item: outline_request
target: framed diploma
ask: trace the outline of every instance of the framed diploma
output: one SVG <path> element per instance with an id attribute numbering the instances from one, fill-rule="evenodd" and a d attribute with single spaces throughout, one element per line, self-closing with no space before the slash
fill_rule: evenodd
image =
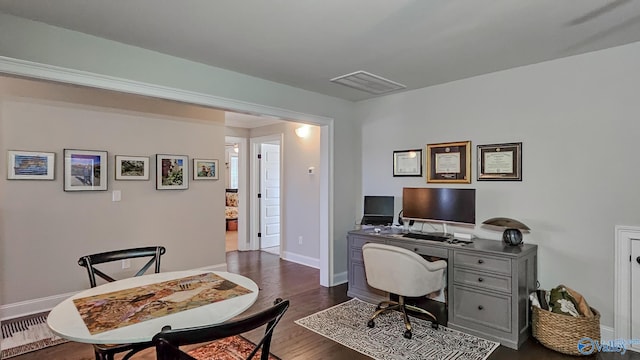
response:
<path id="1" fill-rule="evenodd" d="M 458 142 L 434 144 L 429 144 L 426 146 L 427 156 L 427 183 L 471 183 L 471 160 L 471 141 L 465 141 L 463 142 Z"/>
<path id="2" fill-rule="evenodd" d="M 478 171 L 477 180 L 497 180 L 518 181 L 522 181 L 522 169 L 521 165 L 522 159 L 522 142 L 517 143 L 492 144 L 488 145 L 478 145 L 477 150 Z"/>
<path id="3" fill-rule="evenodd" d="M 422 150 L 418 149 L 411 150 L 393 151 L 393 177 L 422 177 Z"/>

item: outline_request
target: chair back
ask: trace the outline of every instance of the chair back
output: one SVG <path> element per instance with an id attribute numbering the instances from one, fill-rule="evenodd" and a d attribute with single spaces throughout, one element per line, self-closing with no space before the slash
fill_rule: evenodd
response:
<path id="1" fill-rule="evenodd" d="M 251 359 L 256 355 L 257 351 L 261 349 L 261 360 L 267 360 L 269 356 L 271 340 L 275 327 L 281 319 L 289 306 L 289 300 L 277 299 L 272 307 L 252 315 L 218 324 L 182 329 L 172 329 L 168 326 L 163 328 L 162 331 L 155 335 L 152 341 L 156 349 L 156 360 L 197 360 L 180 349 L 179 346 L 208 342 L 244 333 L 261 327 L 266 325 L 264 336 L 260 340 L 246 359 Z"/>
<path id="2" fill-rule="evenodd" d="M 151 258 L 145 264 L 134 276 L 139 276 L 143 274 L 155 263 L 155 273 L 160 273 L 160 261 L 161 257 L 166 251 L 165 247 L 161 246 L 152 246 L 150 247 L 144 247 L 118 250 L 87 255 L 80 257 L 78 261 L 79 265 L 86 268 L 88 274 L 91 287 L 96 287 L 96 275 L 109 282 L 116 281 L 114 278 L 95 267 L 95 265 L 121 260 L 147 257 Z"/>
<path id="3" fill-rule="evenodd" d="M 443 288 L 444 280 L 444 274 L 447 264 L 445 260 L 440 260 L 432 262 L 428 261 L 418 254 L 410 250 L 395 246 L 373 243 L 367 243 L 362 247 L 367 283 L 372 287 L 384 291 L 402 296 L 413 297 L 423 296 Z"/>

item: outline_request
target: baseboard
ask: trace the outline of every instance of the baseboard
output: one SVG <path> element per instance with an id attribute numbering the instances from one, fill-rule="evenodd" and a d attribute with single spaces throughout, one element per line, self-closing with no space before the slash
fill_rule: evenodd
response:
<path id="1" fill-rule="evenodd" d="M 64 300 L 76 294 L 81 291 L 55 295 L 46 297 L 28 300 L 9 304 L 0 305 L 0 321 L 26 316 L 43 312 L 49 311 L 58 304 Z M 223 264 L 212 265 L 195 269 L 195 270 L 212 271 L 227 271 L 227 263 L 221 263 Z"/>
<path id="2" fill-rule="evenodd" d="M 282 252 L 282 259 L 289 261 L 310 267 L 318 269 L 320 268 L 319 263 L 319 259 L 310 257 L 304 256 L 290 252 Z"/>
<path id="3" fill-rule="evenodd" d="M 224 263 L 215 265 L 211 265 L 195 269 L 195 270 L 212 271 L 227 271 L 227 266 L 226 262 Z"/>
<path id="4" fill-rule="evenodd" d="M 601 341 L 608 341 L 615 340 L 615 333 L 614 328 L 606 326 L 601 325 L 600 328 L 601 337 Z"/>
<path id="5" fill-rule="evenodd" d="M 35 299 L 23 301 L 15 303 L 7 304 L 0 306 L 0 321 L 26 316 L 43 312 L 49 311 L 58 304 L 64 300 L 78 293 L 79 292 L 73 292 L 61 294 Z"/>
<path id="6" fill-rule="evenodd" d="M 343 272 L 338 274 L 334 274 L 333 279 L 333 283 L 332 281 L 333 286 L 343 284 L 348 282 L 348 272 L 346 271 Z"/>

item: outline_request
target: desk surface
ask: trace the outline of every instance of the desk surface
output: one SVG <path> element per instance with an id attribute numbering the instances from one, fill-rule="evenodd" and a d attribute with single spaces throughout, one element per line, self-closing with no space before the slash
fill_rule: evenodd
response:
<path id="1" fill-rule="evenodd" d="M 537 251 L 537 245 L 533 244 L 523 244 L 516 246 L 507 245 L 503 241 L 478 238 L 476 238 L 470 243 L 457 243 L 453 244 L 445 241 L 439 241 L 415 239 L 404 237 L 401 229 L 391 228 L 385 228 L 379 233 L 374 232 L 373 229 L 361 230 L 353 230 L 348 233 L 352 235 L 359 235 L 374 236 L 414 244 L 420 244 L 438 247 L 446 249 L 456 249 L 498 254 L 502 256 L 519 257 L 532 252 Z"/>
<path id="2" fill-rule="evenodd" d="M 69 340 L 86 343 L 99 344 L 128 343 L 138 343 L 151 341 L 152 337 L 161 331 L 162 327 L 168 325 L 175 329 L 220 323 L 240 314 L 250 307 L 256 301 L 258 294 L 258 286 L 250 279 L 240 275 L 226 272 L 212 272 L 252 291 L 251 293 L 157 318 L 144 321 L 124 327 L 92 335 L 85 324 L 72 300 L 76 299 L 171 280 L 204 273 L 208 271 L 179 271 L 138 276 L 108 283 L 81 292 L 65 300 L 51 310 L 46 323 L 52 331 L 59 336 Z"/>

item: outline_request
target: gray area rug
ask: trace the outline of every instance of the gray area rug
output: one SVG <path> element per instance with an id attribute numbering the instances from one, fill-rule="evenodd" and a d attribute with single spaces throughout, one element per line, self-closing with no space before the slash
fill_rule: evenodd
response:
<path id="1" fill-rule="evenodd" d="M 485 360 L 498 347 L 498 343 L 480 338 L 441 326 L 436 330 L 432 329 L 429 321 L 411 317 L 412 329 L 413 334 L 412 339 L 403 338 L 404 326 L 401 313 L 396 311 L 385 313 L 376 318 L 374 328 L 367 328 L 367 322 L 375 310 L 376 305 L 367 303 L 358 299 L 352 299 L 346 302 L 295 321 L 295 323 L 374 359 L 379 360 L 442 360 L 446 359 L 467 360 Z"/>
<path id="2" fill-rule="evenodd" d="M 3 321 L 1 325 L 2 337 L 0 344 L 1 353 L 0 354 L 0 359 L 6 359 L 26 353 L 67 342 L 68 341 L 53 334 L 48 327 L 46 323 L 47 313 L 42 313 L 14 320 Z"/>

